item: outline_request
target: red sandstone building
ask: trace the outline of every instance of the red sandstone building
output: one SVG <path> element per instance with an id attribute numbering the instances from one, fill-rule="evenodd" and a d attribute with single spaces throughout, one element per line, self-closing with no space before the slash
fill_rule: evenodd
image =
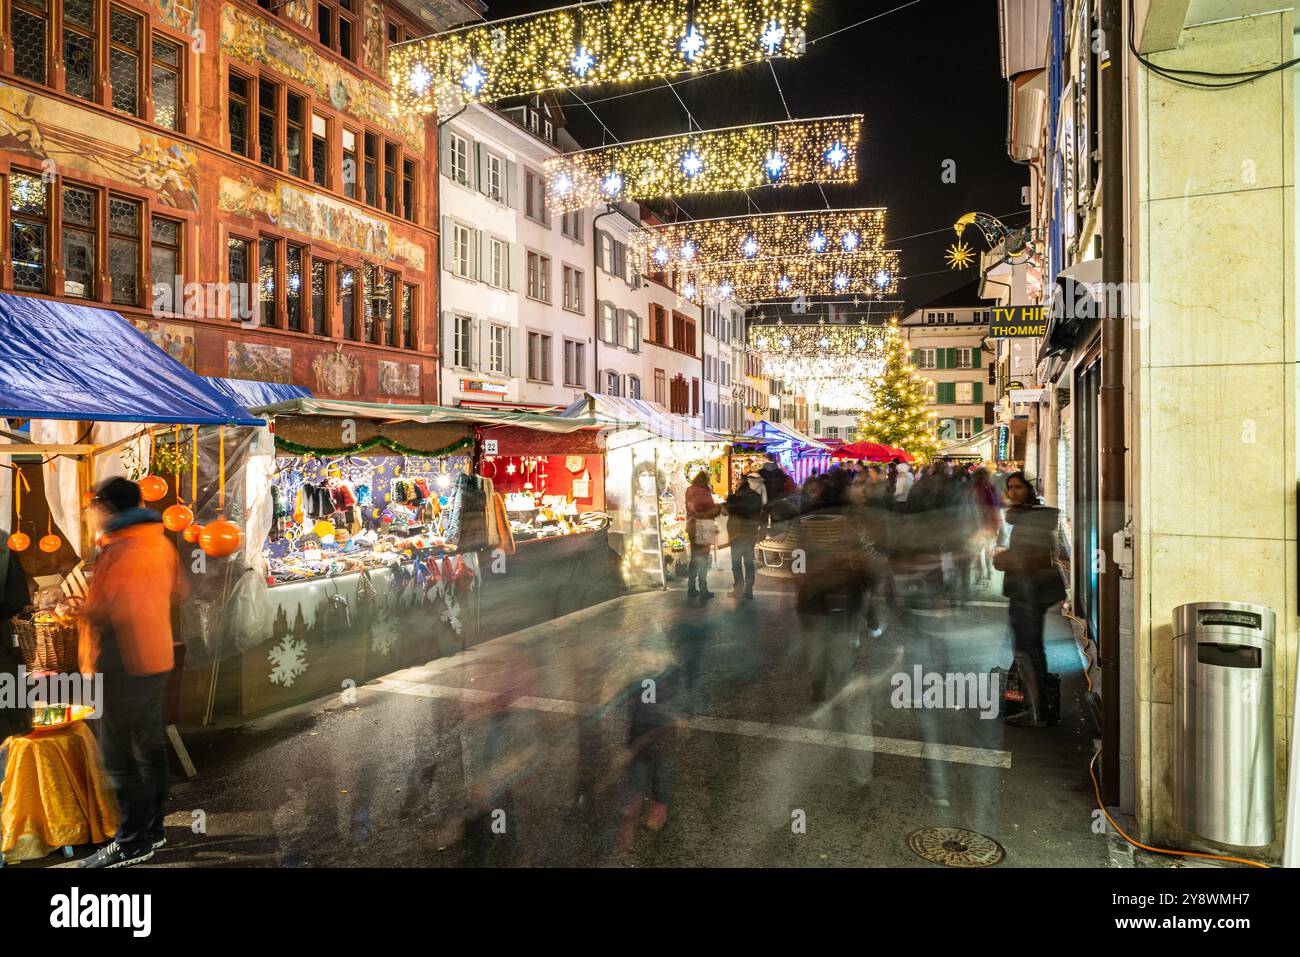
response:
<path id="1" fill-rule="evenodd" d="M 180 361 L 202 374 L 305 385 L 320 396 L 382 401 L 436 402 L 437 232 L 436 128 L 433 119 L 391 117 L 385 77 L 386 45 L 473 19 L 480 12 L 460 0 L 287 0 L 3 0 L 0 84 L 0 207 L 4 209 L 2 291 L 116 309 Z"/>

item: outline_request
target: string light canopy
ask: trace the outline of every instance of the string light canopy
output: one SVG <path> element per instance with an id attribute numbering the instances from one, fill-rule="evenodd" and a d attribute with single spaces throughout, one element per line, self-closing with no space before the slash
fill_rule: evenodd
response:
<path id="1" fill-rule="evenodd" d="M 764 375 L 781 380 L 792 391 L 823 407 L 855 411 L 866 409 L 870 403 L 871 385 L 884 371 L 886 330 L 880 326 L 868 326 L 864 321 L 853 325 L 817 324 L 787 324 L 780 321 L 773 324 L 749 324 L 748 344 L 760 354 Z"/>
<path id="2" fill-rule="evenodd" d="M 885 208 L 857 208 L 772 213 L 687 221 L 644 227 L 632 237 L 629 247 L 641 271 L 650 273 L 706 262 L 724 263 L 739 259 L 770 259 L 834 253 L 868 252 L 882 249 L 884 241 Z"/>
<path id="3" fill-rule="evenodd" d="M 678 267 L 679 287 L 693 286 L 697 297 L 724 299 L 733 298 L 749 302 L 773 299 L 850 294 L 878 299 L 898 294 L 900 254 L 898 250 L 876 249 L 849 253 L 838 252 L 779 258 L 733 260 L 722 262 L 696 261 L 693 265 Z"/>
<path id="4" fill-rule="evenodd" d="M 549 158 L 544 163 L 549 201 L 555 212 L 566 213 L 606 202 L 635 201 L 692 194 L 742 191 L 769 186 L 777 187 L 813 184 L 853 184 L 858 176 L 857 155 L 863 116 L 852 115 L 783 121 L 652 138 L 563 154 Z M 774 154 L 783 160 L 774 173 L 770 160 Z"/>
<path id="5" fill-rule="evenodd" d="M 802 55 L 805 49 L 809 0 L 599 0 L 473 25 L 389 47 L 389 78 L 395 113 L 451 113 L 469 101 L 488 101 L 596 84 L 625 83 L 728 70 L 763 60 Z"/>

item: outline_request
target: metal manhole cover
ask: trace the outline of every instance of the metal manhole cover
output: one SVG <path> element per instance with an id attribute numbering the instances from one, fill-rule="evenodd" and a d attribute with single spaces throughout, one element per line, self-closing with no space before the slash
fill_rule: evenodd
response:
<path id="1" fill-rule="evenodd" d="M 907 836 L 908 847 L 919 856 L 929 861 L 946 866 L 967 868 L 995 866 L 1005 859 L 1005 849 L 996 841 L 977 832 L 959 828 L 932 826 L 917 829 Z"/>

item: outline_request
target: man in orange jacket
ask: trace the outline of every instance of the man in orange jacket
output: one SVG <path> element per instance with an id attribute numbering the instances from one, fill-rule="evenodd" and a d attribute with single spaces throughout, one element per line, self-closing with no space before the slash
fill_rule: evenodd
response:
<path id="1" fill-rule="evenodd" d="M 158 512 L 142 507 L 139 486 L 119 476 L 98 484 L 92 503 L 106 538 L 95 564 L 83 613 L 79 647 L 80 669 L 84 675 L 103 674 L 103 714 L 97 722 L 97 737 L 122 816 L 114 841 L 80 863 L 80 867 L 111 868 L 130 866 L 147 860 L 164 844 L 163 825 L 168 766 L 163 711 L 166 686 L 174 663 L 171 618 L 173 601 L 179 597 L 183 587 L 175 546 L 168 540 Z"/>

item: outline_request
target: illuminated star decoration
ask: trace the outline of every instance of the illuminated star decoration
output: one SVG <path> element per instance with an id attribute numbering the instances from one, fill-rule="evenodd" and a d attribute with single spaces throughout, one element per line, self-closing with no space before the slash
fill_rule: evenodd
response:
<path id="1" fill-rule="evenodd" d="M 610 196 L 615 196 L 622 189 L 623 183 L 623 177 L 616 171 L 611 171 L 602 182 L 602 188 L 605 193 Z"/>
<path id="2" fill-rule="evenodd" d="M 825 235 L 821 230 L 816 230 L 809 239 L 809 247 L 815 252 L 819 253 L 825 250 L 827 246 L 827 239 Z"/>
<path id="3" fill-rule="evenodd" d="M 692 241 L 688 240 L 683 245 L 681 251 L 681 257 L 683 261 L 689 261 L 693 259 L 696 251 L 696 244 Z"/>
<path id="4" fill-rule="evenodd" d="M 585 78 L 595 62 L 594 58 L 588 50 L 584 47 L 579 47 L 571 61 L 571 68 L 576 75 L 581 78 Z"/>
<path id="5" fill-rule="evenodd" d="M 792 281 L 788 275 L 782 275 L 779 279 L 777 285 L 780 292 L 784 293 L 788 291 L 792 285 Z"/>
<path id="6" fill-rule="evenodd" d="M 960 240 L 948 249 L 945 258 L 950 267 L 955 270 L 965 269 L 972 265 L 974 258 L 974 249 Z"/>
<path id="7" fill-rule="evenodd" d="M 562 174 L 555 179 L 553 184 L 553 188 L 558 195 L 565 195 L 572 189 L 573 183 L 571 178 L 565 174 Z"/>
<path id="8" fill-rule="evenodd" d="M 703 169 L 704 163 L 697 153 L 690 151 L 683 156 L 680 165 L 683 173 L 688 177 L 693 177 Z"/>
<path id="9" fill-rule="evenodd" d="M 722 299 L 729 299 L 732 295 L 734 291 L 734 288 L 730 282 L 724 282 L 719 286 L 718 291 Z"/>
<path id="10" fill-rule="evenodd" d="M 836 290 L 842 292 L 848 287 L 850 280 L 849 276 L 845 273 L 841 273 L 836 275 L 833 281 Z"/>
<path id="11" fill-rule="evenodd" d="M 693 284 L 688 282 L 683 288 L 683 297 L 689 300 L 695 298 L 696 288 Z"/>
<path id="12" fill-rule="evenodd" d="M 485 83 L 487 78 L 485 74 L 481 71 L 476 63 L 471 62 L 468 68 L 462 78 L 462 86 L 472 95 L 476 95 Z"/>
<path id="13" fill-rule="evenodd" d="M 858 246 L 860 241 L 857 233 L 850 230 L 844 233 L 841 239 L 841 244 L 846 252 L 853 252 Z"/>
<path id="14" fill-rule="evenodd" d="M 654 251 L 654 259 L 655 263 L 661 266 L 667 265 L 670 257 L 669 251 L 666 247 L 661 245 Z"/>
<path id="15" fill-rule="evenodd" d="M 826 151 L 825 156 L 826 160 L 833 168 L 838 170 L 846 161 L 848 157 L 848 152 L 842 144 L 837 141 Z"/>
<path id="16" fill-rule="evenodd" d="M 748 258 L 752 258 L 757 255 L 759 248 L 759 244 L 753 235 L 747 237 L 742 247 L 743 254 Z"/>
<path id="17" fill-rule="evenodd" d="M 891 279 L 890 273 L 886 270 L 880 270 L 875 277 L 876 285 L 882 289 L 889 286 Z"/>
<path id="18" fill-rule="evenodd" d="M 428 88 L 432 80 L 432 75 L 424 64 L 418 62 L 412 69 L 410 76 L 410 81 L 412 89 L 418 93 L 424 93 Z"/>
<path id="19" fill-rule="evenodd" d="M 776 53 L 785 37 L 785 30 L 777 21 L 773 20 L 767 26 L 761 38 L 761 43 L 770 56 Z"/>
<path id="20" fill-rule="evenodd" d="M 517 465 L 513 462 L 511 462 L 506 465 L 506 474 L 515 474 L 517 470 Z"/>
<path id="21" fill-rule="evenodd" d="M 705 40 L 693 24 L 684 39 L 680 42 L 679 47 L 687 62 L 693 62 L 705 45 Z"/>
<path id="22" fill-rule="evenodd" d="M 778 152 L 772 151 L 767 158 L 765 162 L 764 167 L 770 179 L 774 181 L 779 179 L 787 164 L 786 159 Z"/>

